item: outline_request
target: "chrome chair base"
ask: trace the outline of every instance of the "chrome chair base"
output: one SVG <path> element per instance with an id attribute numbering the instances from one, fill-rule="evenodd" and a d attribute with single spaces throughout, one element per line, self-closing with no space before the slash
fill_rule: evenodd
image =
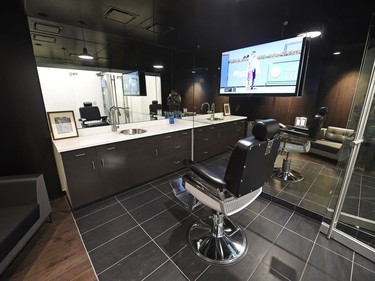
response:
<path id="1" fill-rule="evenodd" d="M 285 171 L 284 172 L 282 168 L 275 168 L 272 175 L 272 178 L 279 180 L 291 182 L 298 182 L 303 180 L 304 178 L 300 173 L 294 170 Z"/>
<path id="2" fill-rule="evenodd" d="M 188 236 L 189 241 L 195 253 L 200 257 L 210 263 L 228 265 L 239 261 L 244 257 L 247 252 L 247 242 L 245 233 L 241 228 L 235 225 L 226 217 L 222 216 L 222 223 L 218 225 L 215 216 L 202 219 L 192 225 L 189 231 Z"/>
<path id="3" fill-rule="evenodd" d="M 273 169 L 272 178 L 279 180 L 291 182 L 298 182 L 303 180 L 304 178 L 300 173 L 296 171 L 291 169 L 291 159 L 289 159 L 289 153 L 287 153 L 286 158 L 283 159 L 282 167 L 280 168 L 275 168 Z"/>

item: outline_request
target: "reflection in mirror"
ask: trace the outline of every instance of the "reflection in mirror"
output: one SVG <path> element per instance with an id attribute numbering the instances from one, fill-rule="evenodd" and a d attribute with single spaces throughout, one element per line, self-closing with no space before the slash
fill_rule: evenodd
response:
<path id="1" fill-rule="evenodd" d="M 149 106 L 154 101 L 162 103 L 160 74 L 151 73 L 145 73 L 143 82 L 145 87 L 144 92 L 145 96 L 137 95 L 126 95 L 126 87 L 129 84 L 124 84 L 123 75 L 124 71 L 105 72 L 96 70 L 83 70 L 64 68 L 43 67 L 39 66 L 38 71 L 46 111 L 57 111 L 74 110 L 77 126 L 82 129 L 81 119 L 79 108 L 84 106 L 84 103 L 90 103 L 94 106 L 97 106 L 102 116 L 109 116 L 109 111 L 112 106 L 123 108 L 123 112 L 117 121 L 121 123 L 128 123 L 146 121 L 150 121 Z"/>

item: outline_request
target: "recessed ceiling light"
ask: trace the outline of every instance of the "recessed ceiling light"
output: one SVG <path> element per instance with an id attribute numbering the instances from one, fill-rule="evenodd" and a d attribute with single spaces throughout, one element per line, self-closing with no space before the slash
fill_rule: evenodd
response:
<path id="1" fill-rule="evenodd" d="M 321 35 L 321 31 L 309 31 L 311 32 L 307 32 L 299 34 L 298 37 L 306 37 L 313 38 L 317 37 Z"/>
<path id="2" fill-rule="evenodd" d="M 157 64 L 156 64 L 152 66 L 156 69 L 163 69 L 163 65 Z"/>
<path id="3" fill-rule="evenodd" d="M 339 51 L 337 51 L 332 54 L 334 55 L 340 55 L 342 53 Z"/>

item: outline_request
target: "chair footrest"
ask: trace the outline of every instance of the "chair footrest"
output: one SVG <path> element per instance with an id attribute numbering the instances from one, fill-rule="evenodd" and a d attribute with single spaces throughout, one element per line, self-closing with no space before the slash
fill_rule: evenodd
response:
<path id="1" fill-rule="evenodd" d="M 201 205 L 201 202 L 199 201 L 186 190 L 184 186 L 184 182 L 181 177 L 177 179 L 170 182 L 170 185 L 176 198 L 181 202 L 183 207 L 188 210 L 192 211 L 197 207 Z"/>

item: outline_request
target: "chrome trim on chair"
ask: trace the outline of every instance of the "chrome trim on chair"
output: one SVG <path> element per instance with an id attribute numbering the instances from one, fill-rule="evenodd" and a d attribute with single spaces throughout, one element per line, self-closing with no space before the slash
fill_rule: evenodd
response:
<path id="1" fill-rule="evenodd" d="M 194 252 L 200 257 L 210 263 L 226 265 L 238 262 L 246 255 L 248 249 L 246 235 L 242 229 L 231 222 L 230 219 L 221 214 L 212 214 L 214 215 L 200 220 L 192 225 L 189 231 L 188 236 L 189 242 L 192 247 Z"/>

